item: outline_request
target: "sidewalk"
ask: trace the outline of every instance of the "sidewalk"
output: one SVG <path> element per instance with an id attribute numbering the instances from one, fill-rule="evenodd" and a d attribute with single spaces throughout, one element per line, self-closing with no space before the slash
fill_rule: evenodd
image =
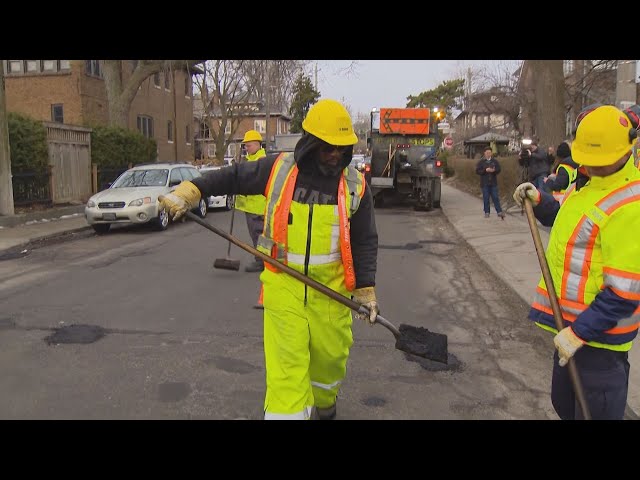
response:
<path id="1" fill-rule="evenodd" d="M 538 260 L 527 220 L 518 207 L 508 211 L 505 221 L 498 220 L 494 211 L 489 219 L 484 218 L 482 210 L 482 200 L 443 183 L 442 188 L 442 211 L 457 231 L 475 250 L 499 278 L 512 287 L 527 304 L 531 303 L 533 293 L 541 275 Z M 16 226 L 16 217 L 0 217 L 0 256 L 9 249 L 15 249 L 39 239 L 89 229 L 84 216 L 84 205 L 42 212 Z M 640 345 L 634 345 L 630 352 L 629 359 L 631 366 L 628 400 L 628 404 L 634 412 L 640 414 Z M 548 228 L 540 227 L 539 232 L 545 248 L 549 239 Z"/>
<path id="2" fill-rule="evenodd" d="M 0 216 L 0 256 L 8 250 L 15 249 L 41 239 L 78 231 L 82 231 L 90 228 L 84 216 L 84 205 L 55 208 L 21 215 Z"/>
<path id="3" fill-rule="evenodd" d="M 491 217 L 487 219 L 483 217 L 482 200 L 443 183 L 442 188 L 442 211 L 460 235 L 469 243 L 495 274 L 514 289 L 527 304 L 531 303 L 533 294 L 541 276 L 539 263 L 526 215 L 522 215 L 519 208 L 508 211 L 505 221 L 498 220 L 492 208 Z M 629 354 L 629 361 L 631 365 L 629 384 L 628 405 L 635 413 L 640 414 L 640 352 L 639 339 L 637 339 Z M 540 236 L 546 249 L 549 238 L 548 228 L 539 225 Z"/>

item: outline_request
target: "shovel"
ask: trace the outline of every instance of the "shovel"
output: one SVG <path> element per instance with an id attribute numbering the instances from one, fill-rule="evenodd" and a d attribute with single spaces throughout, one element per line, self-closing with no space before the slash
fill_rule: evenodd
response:
<path id="1" fill-rule="evenodd" d="M 393 334 L 396 340 L 395 347 L 404 352 L 431 360 L 446 364 L 448 363 L 448 344 L 446 335 L 432 332 L 425 328 L 401 324 L 399 329 L 379 314 L 375 318 L 375 323 L 379 323 Z M 240 241 L 231 235 L 204 221 L 192 212 L 186 211 L 185 216 L 253 255 L 260 258 L 280 270 L 288 274 L 332 299 L 359 313 L 369 315 L 369 310 L 365 306 L 358 303 L 282 263 L 275 259 Z"/>
<path id="2" fill-rule="evenodd" d="M 564 327 L 563 319 L 552 278 L 537 225 L 533 207 L 530 199 L 525 198 L 523 205 L 532 235 L 540 266 L 549 297 L 557 330 L 561 331 Z M 570 358 L 567 365 L 572 383 L 577 402 L 581 409 L 585 420 L 590 420 L 591 416 L 575 362 L 574 358 Z"/>

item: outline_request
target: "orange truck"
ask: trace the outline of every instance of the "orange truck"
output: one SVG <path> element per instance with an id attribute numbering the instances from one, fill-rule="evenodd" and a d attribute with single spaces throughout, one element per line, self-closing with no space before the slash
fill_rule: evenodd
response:
<path id="1" fill-rule="evenodd" d="M 371 113 L 370 129 L 367 139 L 367 147 L 370 157 L 370 175 L 366 176 L 373 193 L 375 205 L 380 207 L 391 201 L 411 202 L 416 210 L 429 210 L 440 207 L 441 190 L 442 163 L 437 157 L 440 140 L 430 108 L 374 108 Z"/>

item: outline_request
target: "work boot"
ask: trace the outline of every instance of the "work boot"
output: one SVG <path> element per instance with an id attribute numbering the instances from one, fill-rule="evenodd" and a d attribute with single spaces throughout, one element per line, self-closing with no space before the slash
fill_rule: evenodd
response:
<path id="1" fill-rule="evenodd" d="M 255 260 L 254 262 L 250 264 L 245 267 L 245 272 L 260 272 L 264 270 L 264 262 L 261 260 Z"/>
<path id="2" fill-rule="evenodd" d="M 505 219 L 505 215 L 506 216 L 504 212 L 500 212 L 499 214 L 498 212 L 498 216 L 503 220 Z"/>
<path id="3" fill-rule="evenodd" d="M 335 419 L 337 411 L 335 402 L 332 406 L 325 408 L 320 408 L 316 407 L 316 413 L 318 420 L 331 420 Z"/>
<path id="4" fill-rule="evenodd" d="M 485 218 L 489 218 L 490 216 L 490 214 L 489 213 L 485 213 L 484 216 Z"/>

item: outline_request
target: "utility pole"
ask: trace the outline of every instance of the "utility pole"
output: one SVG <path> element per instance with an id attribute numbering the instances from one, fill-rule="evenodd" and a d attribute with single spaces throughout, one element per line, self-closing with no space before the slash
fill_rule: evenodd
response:
<path id="1" fill-rule="evenodd" d="M 11 164 L 8 127 L 6 111 L 5 86 L 4 61 L 0 59 L 0 215 L 13 215 L 15 212 L 14 208 L 12 182 Z"/>
<path id="2" fill-rule="evenodd" d="M 635 81 L 636 73 L 636 60 L 619 60 L 617 68 L 616 97 L 616 106 L 622 109 L 626 108 L 636 103 L 636 85 Z"/>
<path id="3" fill-rule="evenodd" d="M 265 127 L 266 145 L 267 154 L 269 150 L 270 140 L 270 130 L 269 126 L 270 120 L 270 93 L 271 89 L 270 72 L 270 67 L 271 65 L 270 60 L 266 60 L 265 83 L 264 91 L 265 99 L 265 111 L 266 123 Z"/>

